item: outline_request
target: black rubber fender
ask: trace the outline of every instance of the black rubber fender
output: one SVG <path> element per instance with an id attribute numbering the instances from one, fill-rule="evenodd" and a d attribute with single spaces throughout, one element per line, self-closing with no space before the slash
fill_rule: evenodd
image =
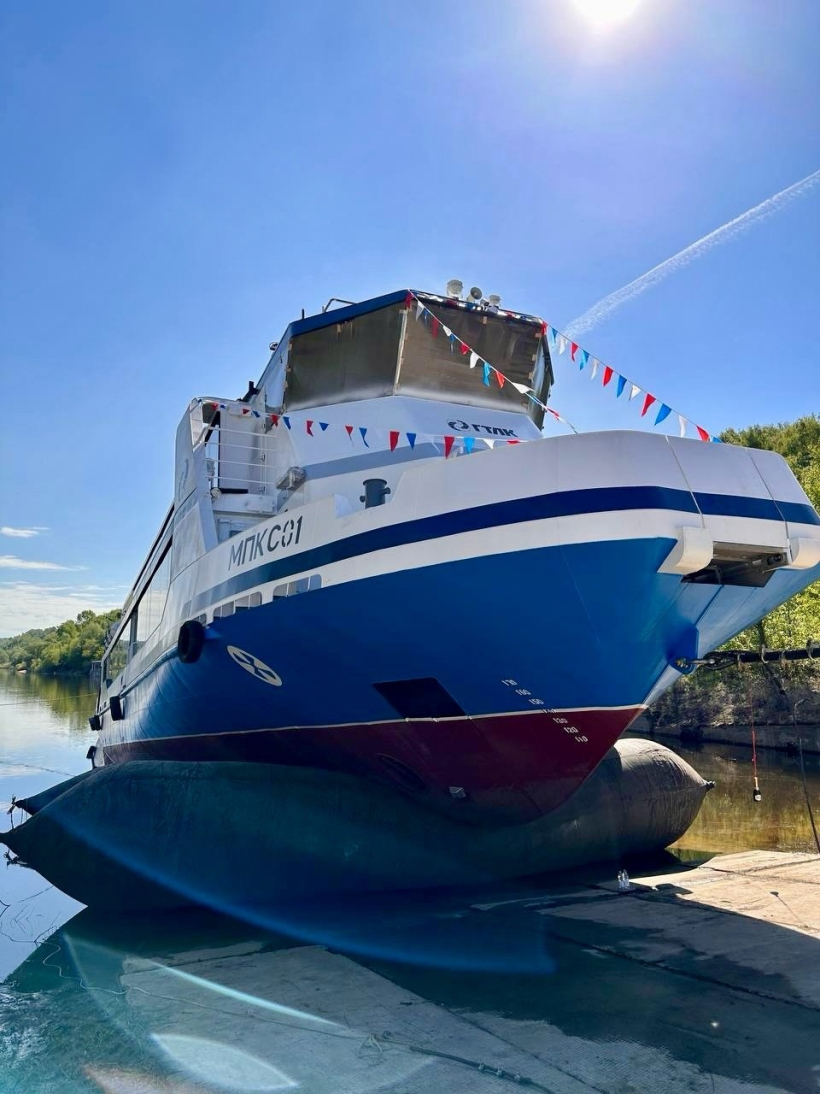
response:
<path id="1" fill-rule="evenodd" d="M 114 721 L 122 720 L 124 716 L 122 701 L 121 695 L 112 695 L 109 699 L 109 710 L 111 718 Z"/>
<path id="2" fill-rule="evenodd" d="M 205 630 L 202 624 L 195 620 L 188 620 L 183 623 L 180 628 L 177 646 L 177 652 L 180 661 L 186 664 L 192 664 L 199 660 L 204 646 L 205 638 Z"/>

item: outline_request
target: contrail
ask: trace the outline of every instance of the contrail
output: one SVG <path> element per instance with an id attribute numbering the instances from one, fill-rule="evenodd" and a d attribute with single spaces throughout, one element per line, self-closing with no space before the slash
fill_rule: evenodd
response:
<path id="1" fill-rule="evenodd" d="M 788 187 L 714 230 L 621 288 L 603 298 L 568 325 L 565 332 L 572 338 L 576 339 L 606 319 L 623 305 L 712 249 L 734 239 L 757 223 L 774 215 L 820 183 L 820 169 L 796 183 Z"/>

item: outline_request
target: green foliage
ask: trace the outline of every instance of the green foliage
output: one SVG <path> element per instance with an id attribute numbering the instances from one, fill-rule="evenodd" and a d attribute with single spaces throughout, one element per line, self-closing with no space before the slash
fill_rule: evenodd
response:
<path id="1" fill-rule="evenodd" d="M 720 436 L 724 442 L 749 447 L 776 451 L 786 459 L 815 508 L 820 510 L 820 417 L 814 413 L 787 424 L 748 427 L 740 430 L 728 429 Z M 755 626 L 743 632 L 728 644 L 728 648 L 756 648 L 763 644 L 770 648 L 784 648 L 802 646 L 811 640 L 820 641 L 820 581 L 811 586 L 771 613 Z"/>
<path id="2" fill-rule="evenodd" d="M 0 639 L 0 668 L 23 669 L 46 674 L 63 673 L 88 673 L 91 662 L 102 657 L 107 631 L 120 615 L 118 610 L 100 614 L 87 610 L 80 613 L 75 620 L 70 620 L 51 628 L 30 630 L 18 636 Z"/>

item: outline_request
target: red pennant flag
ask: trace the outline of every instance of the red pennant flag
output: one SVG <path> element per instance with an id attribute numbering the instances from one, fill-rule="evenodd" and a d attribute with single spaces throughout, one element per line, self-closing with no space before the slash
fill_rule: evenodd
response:
<path id="1" fill-rule="evenodd" d="M 414 298 L 412 292 L 408 291 L 405 298 L 405 304 L 407 308 L 411 308 L 413 306 Z"/>
<path id="2" fill-rule="evenodd" d="M 579 347 L 577 343 L 571 342 L 570 346 L 571 350 L 571 359 L 574 363 L 576 353 Z"/>
<path id="3" fill-rule="evenodd" d="M 434 337 L 437 336 L 440 325 L 440 321 L 434 316 L 432 318 L 432 332 Z"/>
<path id="4" fill-rule="evenodd" d="M 351 440 L 352 440 L 352 434 L 354 427 L 351 425 L 345 425 L 345 429 L 347 433 Z"/>
<path id="5" fill-rule="evenodd" d="M 389 433 L 389 443 L 390 451 L 392 451 L 396 448 L 400 435 L 399 431 L 395 431 L 391 430 Z"/>
<path id="6" fill-rule="evenodd" d="M 646 394 L 641 412 L 641 416 L 645 416 L 648 410 L 652 404 L 656 401 L 656 397 L 650 394 Z"/>
<path id="7" fill-rule="evenodd" d="M 470 351 L 469 346 L 462 342 L 459 342 L 461 355 L 467 355 Z"/>
<path id="8" fill-rule="evenodd" d="M 508 439 L 507 442 L 508 444 L 513 445 L 520 443 L 521 443 L 520 440 L 516 439 Z"/>
<path id="9" fill-rule="evenodd" d="M 702 441 L 708 441 L 711 439 L 709 434 L 706 430 L 699 426 L 696 426 L 697 433 Z"/>
<path id="10" fill-rule="evenodd" d="M 503 388 L 506 377 L 496 370 L 495 371 L 496 379 L 500 388 Z"/>
<path id="11" fill-rule="evenodd" d="M 444 455 L 446 459 L 448 457 L 452 449 L 455 440 L 454 436 L 443 436 L 444 446 Z"/>
<path id="12" fill-rule="evenodd" d="M 247 415 L 250 411 L 248 407 L 243 407 L 242 409 L 242 413 L 243 415 Z"/>
<path id="13" fill-rule="evenodd" d="M 313 420 L 306 420 L 306 431 L 308 435 L 313 436 L 312 429 L 313 424 Z"/>
<path id="14" fill-rule="evenodd" d="M 547 333 L 547 325 L 546 321 L 542 321 L 539 332 L 541 337 L 546 337 Z"/>
<path id="15" fill-rule="evenodd" d="M 273 426 L 278 426 L 279 420 L 279 415 L 275 414 L 271 414 L 271 421 Z"/>
<path id="16" fill-rule="evenodd" d="M 614 373 L 614 370 L 609 366 L 605 366 L 603 373 L 603 386 L 607 386 L 611 380 Z"/>

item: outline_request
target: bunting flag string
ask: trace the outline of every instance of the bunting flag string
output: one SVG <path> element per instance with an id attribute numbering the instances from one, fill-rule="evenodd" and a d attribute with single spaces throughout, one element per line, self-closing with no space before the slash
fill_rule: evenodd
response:
<path id="1" fill-rule="evenodd" d="M 284 427 L 288 430 L 314 439 L 329 430 L 342 429 L 354 446 L 360 442 L 366 448 L 371 448 L 371 440 L 377 448 L 386 447 L 392 452 L 403 445 L 403 437 L 409 449 L 414 450 L 419 439 L 440 447 L 446 459 L 453 454 L 467 454 L 492 448 L 498 443 L 515 444 L 521 443 L 521 439 L 499 436 L 449 435 L 438 433 L 427 433 L 374 426 L 341 425 L 288 415 L 252 410 L 240 402 L 219 402 L 201 398 L 199 402 L 215 411 L 223 411 L 237 417 L 251 416 L 264 420 L 265 427 L 272 429 Z M 549 413 L 559 421 L 563 421 L 553 408 L 547 408 Z M 210 431 L 212 423 L 204 427 Z M 230 426 L 220 425 L 230 431 Z"/>
<path id="2" fill-rule="evenodd" d="M 620 398 L 628 384 L 630 387 L 629 402 L 639 395 L 644 395 L 640 416 L 645 417 L 650 407 L 658 401 L 657 397 L 645 391 L 629 379 L 590 355 L 588 351 L 564 334 L 545 322 L 542 326 L 542 332 L 553 354 L 561 356 L 569 345 L 570 351 L 570 359 L 582 370 L 590 363 L 590 380 L 595 381 L 600 366 L 602 366 L 601 379 L 601 387 L 606 387 L 616 378 L 615 398 Z M 692 426 L 701 440 L 706 441 L 719 442 L 720 438 L 712 435 L 706 430 L 681 414 L 665 403 L 661 403 L 653 424 L 660 425 L 670 414 L 675 413 L 678 419 L 680 437 L 686 437 L 688 426 Z"/>

